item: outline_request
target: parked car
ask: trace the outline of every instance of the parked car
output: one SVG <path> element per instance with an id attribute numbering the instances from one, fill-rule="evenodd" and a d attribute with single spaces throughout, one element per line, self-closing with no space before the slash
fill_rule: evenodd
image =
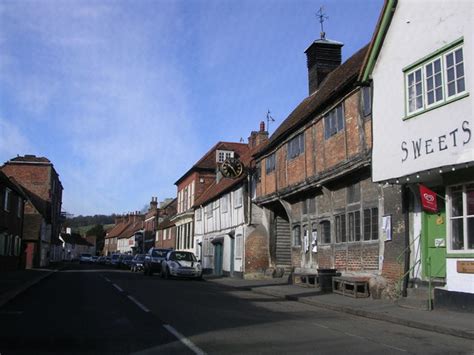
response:
<path id="1" fill-rule="evenodd" d="M 103 265 L 105 264 L 106 257 L 104 256 L 99 256 L 97 262 L 98 264 Z"/>
<path id="2" fill-rule="evenodd" d="M 131 254 L 122 254 L 124 255 L 120 255 L 119 260 L 116 267 L 126 269 L 130 269 L 130 267 L 133 257 Z"/>
<path id="3" fill-rule="evenodd" d="M 110 265 L 111 263 L 111 258 L 110 256 L 106 256 L 105 259 L 104 264 L 106 265 Z"/>
<path id="4" fill-rule="evenodd" d="M 166 257 L 166 255 L 171 249 L 150 248 L 148 252 L 145 257 L 143 268 L 144 274 L 150 276 L 157 271 L 159 273 L 161 270 L 161 264 L 162 260 Z"/>
<path id="5" fill-rule="evenodd" d="M 80 263 L 90 263 L 92 260 L 92 255 L 87 253 L 83 253 L 80 255 L 79 262 Z"/>
<path id="6" fill-rule="evenodd" d="M 143 270 L 143 265 L 145 257 L 145 254 L 138 254 L 134 256 L 131 263 L 131 271 L 134 272 L 138 272 Z"/>
<path id="7" fill-rule="evenodd" d="M 117 267 L 119 262 L 120 254 L 113 254 L 111 257 L 110 261 L 110 265 L 115 266 Z"/>
<path id="8" fill-rule="evenodd" d="M 93 263 L 97 263 L 99 258 L 98 256 L 92 256 L 91 259 L 92 264 Z"/>
<path id="9" fill-rule="evenodd" d="M 169 251 L 165 257 L 162 261 L 161 270 L 162 270 L 161 275 L 163 278 L 176 277 L 180 277 L 202 279 L 202 270 L 201 263 L 197 259 L 194 253 L 185 251 Z"/>

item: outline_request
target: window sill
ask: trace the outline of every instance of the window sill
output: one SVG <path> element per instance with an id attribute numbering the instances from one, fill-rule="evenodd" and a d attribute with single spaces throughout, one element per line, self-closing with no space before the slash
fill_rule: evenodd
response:
<path id="1" fill-rule="evenodd" d="M 402 119 L 403 121 L 408 120 L 441 107 L 449 104 L 467 97 L 470 95 L 469 92 L 465 93 L 450 99 L 438 104 L 435 104 L 423 110 L 410 114 L 407 115 Z"/>
<path id="2" fill-rule="evenodd" d="M 474 258 L 474 250 L 472 253 L 468 251 L 466 252 L 464 252 L 462 251 L 458 253 L 453 251 L 449 251 L 446 255 L 446 258 L 452 259 L 461 258 Z"/>

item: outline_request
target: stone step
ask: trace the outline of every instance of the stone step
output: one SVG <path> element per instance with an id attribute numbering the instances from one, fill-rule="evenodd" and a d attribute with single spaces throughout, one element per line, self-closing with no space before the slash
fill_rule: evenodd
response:
<path id="1" fill-rule="evenodd" d="M 429 303 L 428 299 L 420 299 L 408 297 L 402 297 L 404 298 L 399 298 L 395 303 L 399 306 L 403 308 L 422 310 L 429 310 Z"/>

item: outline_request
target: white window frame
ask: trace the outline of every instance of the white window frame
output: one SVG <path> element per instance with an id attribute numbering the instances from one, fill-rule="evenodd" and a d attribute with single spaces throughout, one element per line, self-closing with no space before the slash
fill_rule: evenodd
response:
<path id="1" fill-rule="evenodd" d="M 221 163 L 223 163 L 226 159 L 235 157 L 234 156 L 234 152 L 233 151 L 223 150 L 217 150 L 216 155 L 216 162 Z"/>
<path id="2" fill-rule="evenodd" d="M 446 210 L 447 230 L 447 252 L 450 254 L 469 254 L 474 253 L 474 249 L 468 249 L 468 233 L 466 233 L 467 229 L 467 218 L 474 218 L 474 215 L 467 215 L 467 198 L 466 189 L 468 185 L 474 184 L 474 181 L 466 183 L 448 186 L 446 193 L 446 202 L 447 206 Z M 463 230 L 464 234 L 463 241 L 463 249 L 452 249 L 452 227 L 451 222 L 455 219 L 463 219 Z M 452 196 L 451 192 L 454 187 L 458 187 L 462 185 L 462 201 L 463 207 L 462 216 L 458 216 L 454 217 L 451 216 L 452 206 Z"/>
<path id="3" fill-rule="evenodd" d="M 235 238 L 235 258 L 237 259 L 241 259 L 243 254 L 242 252 L 243 248 L 242 244 L 243 238 L 242 234 L 237 234 Z"/>
<path id="4" fill-rule="evenodd" d="M 234 204 L 235 204 L 234 208 L 240 208 L 243 204 L 242 188 L 239 188 L 233 192 L 234 198 Z"/>
<path id="5" fill-rule="evenodd" d="M 10 197 L 12 190 L 7 187 L 6 189 L 5 187 L 5 192 L 4 196 L 3 207 L 4 211 L 9 212 L 10 212 Z"/>
<path id="6" fill-rule="evenodd" d="M 405 118 L 409 118 L 418 114 L 443 105 L 451 102 L 468 94 L 468 88 L 465 71 L 465 55 L 463 39 L 462 38 L 442 48 L 423 59 L 403 69 L 405 85 Z M 441 90 L 441 98 L 430 103 L 428 99 L 428 81 L 427 71 L 429 66 L 433 66 L 438 60 L 440 64 L 441 85 L 436 87 L 434 75 L 432 76 L 433 80 L 433 91 L 436 98 L 436 88 L 440 88 Z M 418 82 L 421 86 L 421 93 L 415 92 L 415 108 L 410 111 L 410 93 Z M 448 92 L 448 86 L 454 82 L 455 86 L 455 93 L 450 96 Z M 454 69 L 454 81 L 448 81 L 448 69 Z M 447 63 L 447 57 L 453 55 L 453 66 L 448 68 Z M 455 53 L 461 49 L 462 59 L 457 63 Z M 464 86 L 462 91 L 458 91 L 458 81 L 462 79 Z M 421 107 L 416 108 L 416 100 L 420 96 L 422 100 Z M 420 71 L 420 82 L 415 81 L 415 73 Z M 414 74 L 414 85 L 410 85 L 409 77 Z M 458 66 L 461 65 L 463 70 L 462 75 L 458 76 Z"/>
<path id="7" fill-rule="evenodd" d="M 223 213 L 227 213 L 228 211 L 228 203 L 229 197 L 228 199 L 228 194 L 227 194 L 222 197 L 221 206 L 221 212 Z"/>

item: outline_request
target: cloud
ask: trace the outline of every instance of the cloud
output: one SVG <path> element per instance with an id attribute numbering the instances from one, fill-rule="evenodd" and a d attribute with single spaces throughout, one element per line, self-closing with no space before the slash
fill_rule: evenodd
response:
<path id="1" fill-rule="evenodd" d="M 18 154 L 22 152 L 25 154 L 30 153 L 35 151 L 32 144 L 30 142 L 27 137 L 22 134 L 18 126 L 15 125 L 11 122 L 5 119 L 0 118 L 0 156 L 5 157 L 8 159 L 15 157 Z"/>

